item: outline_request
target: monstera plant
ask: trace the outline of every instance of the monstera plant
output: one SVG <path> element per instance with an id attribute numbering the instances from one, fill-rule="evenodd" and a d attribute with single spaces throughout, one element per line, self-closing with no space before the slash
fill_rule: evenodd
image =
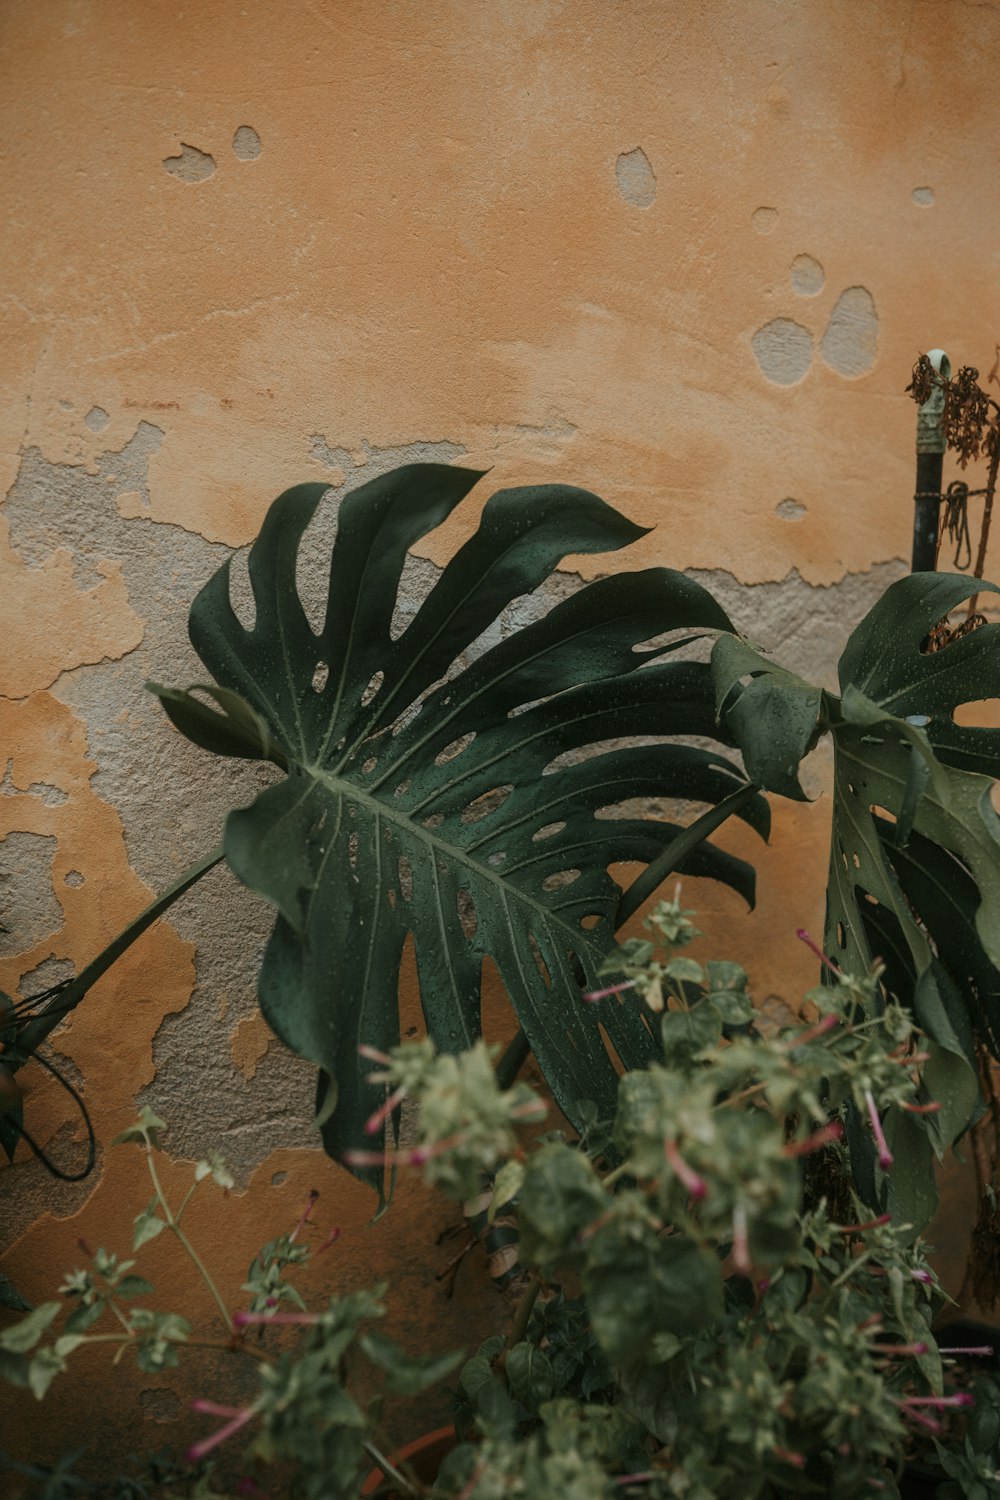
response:
<path id="1" fill-rule="evenodd" d="M 661 568 L 600 578 L 505 635 L 507 605 L 536 591 L 566 555 L 618 551 L 643 533 L 595 495 L 559 485 L 501 491 L 487 501 L 477 528 L 402 630 L 396 602 L 408 550 L 448 517 L 481 476 L 464 468 L 421 464 L 399 469 L 352 492 L 340 507 L 322 624 L 315 631 L 295 585 L 300 546 L 327 487 L 303 484 L 277 498 L 248 557 L 254 619 L 245 625 L 231 602 L 228 564 L 211 579 L 191 606 L 190 637 L 214 682 L 185 691 L 154 686 L 175 726 L 210 752 L 271 762 L 283 775 L 227 820 L 223 845 L 190 870 L 69 986 L 7 1014 L 4 1062 L 12 1073 L 122 949 L 221 857 L 276 909 L 260 979 L 260 1002 L 275 1033 L 319 1067 L 318 1116 L 327 1149 L 338 1158 L 357 1146 L 382 1099 L 357 1048 L 386 1052 L 399 1038 L 397 983 L 404 943 L 412 937 L 427 1029 L 440 1050 L 461 1051 L 479 1035 L 481 965 L 489 956 L 503 980 L 528 1046 L 571 1122 L 611 1112 L 618 1068 L 644 1067 L 657 1048 L 642 1018 L 616 995 L 583 1007 L 580 988 L 594 988 L 620 926 L 672 870 L 717 878 L 752 900 L 753 869 L 708 842 L 713 830 L 735 813 L 766 837 L 769 811 L 760 791 L 802 798 L 798 766 L 824 733 L 833 737 L 835 774 L 825 950 L 837 966 L 859 974 L 884 961 L 883 989 L 911 1008 L 930 1040 L 926 1084 L 938 1113 L 894 1112 L 886 1124 L 899 1164 L 886 1184 L 861 1121 L 852 1144 L 859 1191 L 922 1223 L 933 1208 L 932 1157 L 965 1130 L 978 1107 L 977 1048 L 1000 1048 L 1000 825 L 989 796 L 1000 767 L 1000 731 L 955 723 L 958 706 L 999 694 L 998 625 L 941 635 L 940 620 L 969 593 L 964 576 L 916 574 L 892 586 L 850 638 L 841 660 L 839 697 L 806 683 L 753 649 L 707 592 L 684 575 Z M 641 814 L 649 798 L 705 808 L 684 827 Z M 679 735 L 739 747 L 746 770 Z M 710 666 L 677 649 L 705 636 L 715 638 Z M 12 1112 L 0 1118 L 0 1141 L 12 1151 L 20 1124 Z M 609 871 L 626 863 L 646 868 L 624 891 Z M 354 1167 L 378 1188 L 381 1169 Z"/>
<path id="2" fill-rule="evenodd" d="M 934 1205 L 930 1152 L 950 1144 L 968 1125 L 978 1104 L 976 1045 L 1000 1056 L 1000 822 L 990 796 L 1000 769 L 1000 730 L 956 723 L 960 707 L 1000 696 L 1000 626 L 979 619 L 979 629 L 935 630 L 970 593 L 970 580 L 962 575 L 914 574 L 893 584 L 852 634 L 839 663 L 840 696 L 812 687 L 733 636 L 720 637 L 712 651 L 720 718 L 740 747 L 749 776 L 765 790 L 802 798 L 798 765 L 825 732 L 833 738 L 834 778 L 825 949 L 842 969 L 864 973 L 878 957 L 885 965 L 884 988 L 907 1002 L 928 1038 L 927 1089 L 941 1110 L 924 1118 L 897 1110 L 890 1116 L 889 1135 L 902 1168 L 887 1183 L 888 1202 L 902 1199 L 913 1217 L 926 1218 Z M 878 1196 L 869 1136 L 860 1130 L 854 1142 L 856 1170 L 869 1202 Z M 1000 592 L 991 585 L 977 584 L 981 592 Z"/>
<path id="3" fill-rule="evenodd" d="M 478 530 L 456 554 L 401 634 L 393 626 L 407 549 L 446 519 L 481 476 L 469 469 L 425 464 L 401 468 L 352 492 L 340 507 L 323 626 L 315 633 L 295 586 L 299 545 L 327 487 L 302 484 L 275 500 L 248 558 L 256 618 L 244 626 L 231 603 L 228 564 L 213 577 L 191 606 L 190 637 L 215 684 L 187 692 L 155 687 L 171 720 L 188 738 L 216 753 L 270 760 L 286 774 L 226 821 L 225 855 L 239 879 L 266 897 L 278 913 L 260 975 L 259 996 L 268 1022 L 287 1045 L 319 1066 L 319 1117 L 327 1150 L 339 1157 L 362 1140 L 364 1123 L 383 1098 L 357 1048 L 387 1049 L 399 1041 L 397 984 L 404 943 L 412 935 L 426 1027 L 439 1048 L 458 1052 L 480 1035 L 480 970 L 487 954 L 498 970 L 528 1043 L 568 1118 L 578 1120 L 581 1100 L 610 1113 L 618 1079 L 596 1016 L 579 1002 L 581 987 L 593 987 L 612 945 L 622 894 L 607 867 L 635 861 L 718 878 L 750 897 L 753 870 L 704 839 L 705 821 L 693 833 L 620 807 L 635 799 L 672 798 L 709 806 L 709 824 L 735 810 L 762 834 L 767 831 L 767 808 L 734 764 L 712 751 L 663 739 L 675 735 L 717 736 L 710 670 L 703 662 L 663 659 L 698 635 L 732 630 L 726 614 L 707 592 L 682 574 L 659 568 L 601 578 L 478 654 L 470 650 L 512 601 L 535 590 L 567 554 L 617 551 L 643 532 L 594 495 L 559 485 L 501 491 L 486 501 Z M 657 1047 L 633 1006 L 606 1007 L 600 1019 L 622 1066 L 643 1066 Z M 619 744 L 640 736 L 658 743 Z"/>

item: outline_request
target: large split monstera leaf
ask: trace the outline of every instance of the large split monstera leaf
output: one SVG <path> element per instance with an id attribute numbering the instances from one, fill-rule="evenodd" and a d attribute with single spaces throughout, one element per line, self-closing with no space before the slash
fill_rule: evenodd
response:
<path id="1" fill-rule="evenodd" d="M 966 1127 L 977 1100 L 975 1038 L 1000 1057 L 1000 825 L 990 794 L 1000 771 L 1000 730 L 955 723 L 959 706 L 1000 697 L 1000 625 L 986 625 L 934 652 L 926 649 L 933 626 L 969 595 L 970 580 L 960 575 L 914 574 L 892 585 L 853 633 L 839 663 L 841 697 L 825 693 L 775 666 L 736 637 L 720 638 L 713 651 L 718 703 L 727 727 L 741 748 L 749 776 L 769 790 L 801 797 L 797 765 L 825 730 L 833 735 L 835 763 L 831 849 L 825 938 L 827 950 L 846 970 L 866 971 L 876 955 L 886 961 L 886 986 L 909 1005 L 932 1040 L 926 1083 L 943 1108 L 926 1123 L 939 1148 Z M 898 1143 L 916 1148 L 922 1128 L 911 1115 L 893 1121 Z M 914 1150 L 896 1153 L 912 1162 Z"/>
<path id="2" fill-rule="evenodd" d="M 288 774 L 227 820 L 224 850 L 238 877 L 273 903 L 279 912 L 260 976 L 260 999 L 270 1025 L 289 1046 L 319 1065 L 324 1139 L 334 1156 L 363 1141 L 363 1121 L 379 1100 L 358 1057 L 359 1043 L 385 1048 L 398 1041 L 397 980 L 404 943 L 412 935 L 428 1032 L 447 1051 L 467 1047 L 479 1033 L 480 977 L 484 955 L 495 963 L 532 1049 L 559 1103 L 571 1118 L 583 1098 L 611 1111 L 616 1079 L 600 1027 L 627 1068 L 647 1061 L 655 1046 L 637 1008 L 610 1001 L 581 1006 L 580 984 L 592 986 L 610 948 L 621 891 L 607 871 L 614 861 L 652 861 L 681 831 L 667 822 L 601 812 L 628 799 L 672 797 L 717 806 L 746 785 L 740 772 L 716 753 L 674 743 L 618 746 L 580 759 L 566 753 L 629 737 L 716 734 L 710 669 L 690 661 L 652 663 L 636 646 L 676 629 L 682 638 L 731 628 L 724 612 L 703 589 L 678 573 L 657 569 L 601 578 L 477 657 L 462 657 L 512 600 L 534 591 L 565 555 L 620 549 L 643 533 L 604 502 L 580 490 L 551 486 L 501 491 L 487 501 L 478 531 L 458 552 L 401 635 L 392 629 L 397 590 L 408 548 L 445 519 L 481 476 L 461 468 L 415 464 L 368 483 L 343 500 L 330 565 L 325 622 L 314 634 L 296 589 L 296 553 L 326 487 L 303 484 L 275 500 L 248 558 L 256 620 L 246 629 L 231 606 L 228 564 L 202 590 L 190 612 L 190 638 L 218 686 L 186 693 L 157 688 L 175 725 L 197 743 L 224 754 L 270 758 Z M 703 842 L 679 866 L 752 894 L 751 868 Z M 739 814 L 766 833 L 766 804 L 743 798 Z"/>

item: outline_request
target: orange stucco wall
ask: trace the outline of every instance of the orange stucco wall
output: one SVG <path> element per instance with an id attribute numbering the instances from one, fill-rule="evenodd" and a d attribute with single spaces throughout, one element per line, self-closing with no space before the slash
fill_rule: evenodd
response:
<path id="1" fill-rule="evenodd" d="M 397 0 L 208 1 L 50 0 L 8 7 L 0 23 L 5 197 L 0 518 L 0 856 L 5 880 L 0 987 L 12 993 L 76 969 L 159 889 L 216 840 L 225 807 L 254 784 L 182 744 L 141 690 L 146 675 L 182 683 L 198 674 L 183 632 L 187 604 L 230 547 L 247 543 L 277 491 L 309 477 L 343 487 L 406 457 L 457 458 L 492 470 L 483 486 L 557 480 L 586 485 L 653 530 L 623 561 L 709 570 L 740 626 L 781 648 L 792 666 L 829 678 L 847 631 L 909 557 L 914 409 L 902 393 L 918 351 L 943 344 L 956 363 L 993 364 L 1000 247 L 993 141 L 1000 14 L 992 7 L 899 0 L 831 5 L 824 0 Z M 34 1299 L 49 1296 L 79 1237 L 125 1250 L 144 1193 L 138 1153 L 106 1149 L 142 1097 L 169 1117 L 175 1180 L 211 1144 L 235 1157 L 241 1192 L 198 1210 L 192 1225 L 235 1301 L 252 1250 L 294 1219 L 310 1187 L 345 1234 L 316 1275 L 340 1285 L 386 1274 L 402 1336 L 465 1344 L 496 1315 L 468 1269 L 449 1303 L 434 1276 L 454 1251 L 434 1240 L 453 1218 L 410 1183 L 389 1218 L 369 1232 L 367 1197 L 313 1149 L 308 1072 L 282 1056 L 255 1013 L 252 978 L 268 915 L 223 878 L 147 937 L 54 1040 L 81 1077 L 102 1148 L 98 1174 L 80 1188 L 54 1186 L 29 1159 L 0 1172 L 2 1266 Z M 820 927 L 827 813 L 823 801 L 778 810 L 771 850 L 726 836 L 761 864 L 759 910 L 751 918 L 726 891 L 688 890 L 719 950 L 748 964 L 758 995 L 792 1001 L 813 972 L 793 930 Z M 107 1454 L 191 1435 L 184 1381 L 116 1372 L 112 1395 L 90 1368 L 64 1379 L 58 1447 L 97 1437 Z M 23 1072 L 36 1134 L 72 1159 L 74 1111 L 49 1078 Z M 53 1444 L 29 1401 L 2 1396 L 23 1452 Z M 470 500 L 427 549 L 439 564 L 475 521 Z M 176 1264 L 159 1243 L 149 1251 L 168 1303 L 181 1289 Z M 489 997 L 491 1031 L 510 1031 L 500 996 Z M 567 560 L 588 577 L 601 559 Z"/>

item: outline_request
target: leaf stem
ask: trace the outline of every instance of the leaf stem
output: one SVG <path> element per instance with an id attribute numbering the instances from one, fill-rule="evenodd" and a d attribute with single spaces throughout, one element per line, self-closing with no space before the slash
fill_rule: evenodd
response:
<path id="1" fill-rule="evenodd" d="M 224 848 L 221 843 L 206 856 L 194 864 L 162 892 L 97 955 L 65 988 L 60 990 L 44 1008 L 19 1027 L 15 1051 L 26 1056 L 33 1052 L 64 1016 L 75 1007 L 121 956 L 174 902 L 224 858 Z"/>
<path id="2" fill-rule="evenodd" d="M 759 794 L 760 790 L 756 784 L 747 782 L 691 823 L 649 864 L 621 896 L 615 917 L 615 931 L 619 930 L 655 891 L 706 838 L 732 816 L 738 813 Z"/>
<path id="3" fill-rule="evenodd" d="M 531 1053 L 531 1048 L 523 1028 L 520 1028 L 508 1045 L 498 1062 L 495 1070 L 498 1088 L 505 1091 L 512 1086 L 521 1068 Z"/>
<path id="4" fill-rule="evenodd" d="M 541 1290 L 541 1283 L 537 1278 L 533 1278 L 529 1283 L 519 1303 L 511 1331 L 510 1339 L 511 1347 L 524 1340 L 531 1314 Z"/>

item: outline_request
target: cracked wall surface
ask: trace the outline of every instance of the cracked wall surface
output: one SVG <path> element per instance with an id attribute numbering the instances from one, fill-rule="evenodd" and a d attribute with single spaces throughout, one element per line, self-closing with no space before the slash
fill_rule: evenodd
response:
<path id="1" fill-rule="evenodd" d="M 526 0 L 499 7 L 419 0 L 378 8 L 353 0 L 290 0 L 281 13 L 221 0 L 194 13 L 107 0 L 56 0 L 11 9 L 0 30 L 5 145 L 0 446 L 0 989 L 23 996 L 76 971 L 164 886 L 217 841 L 227 807 L 250 800 L 269 772 L 207 757 L 170 730 L 145 680 L 182 684 L 203 674 L 185 634 L 190 600 L 233 548 L 246 548 L 276 493 L 308 478 L 332 487 L 306 538 L 297 584 L 314 614 L 341 495 L 400 462 L 434 458 L 490 472 L 406 568 L 398 628 L 473 526 L 481 499 L 502 485 L 560 481 L 588 487 L 652 530 L 614 565 L 686 567 L 718 596 L 740 628 L 802 675 L 831 685 L 846 633 L 906 565 L 912 520 L 914 409 L 903 393 L 916 353 L 935 344 L 986 372 L 994 362 L 1000 208 L 984 138 L 1000 24 L 996 8 L 891 0 L 877 7 L 833 7 L 816 0 L 668 6 L 648 1 Z M 353 1286 L 390 1274 L 394 1332 L 441 1347 L 491 1330 L 476 1274 L 461 1274 L 450 1303 L 433 1277 L 454 1252 L 449 1214 L 411 1182 L 388 1219 L 369 1231 L 367 1195 L 315 1149 L 311 1074 L 270 1035 L 255 1002 L 255 977 L 271 914 L 220 868 L 143 939 L 52 1038 L 95 1118 L 99 1171 L 84 1184 L 54 1184 L 28 1155 L 0 1171 L 1 1267 L 38 1300 L 49 1295 L 80 1237 L 124 1248 L 146 1192 L 137 1155 L 108 1147 L 142 1101 L 167 1117 L 171 1183 L 211 1146 L 231 1158 L 239 1191 L 192 1211 L 234 1300 L 256 1245 L 292 1224 L 311 1187 L 343 1228 L 335 1274 Z M 691 882 L 702 925 L 750 969 L 757 997 L 787 1004 L 814 976 L 794 929 L 821 927 L 828 810 L 823 754 L 807 770 L 814 803 L 778 806 L 769 849 L 736 827 L 723 840 L 759 865 L 758 911 L 706 883 Z M 94 1367 L 64 1378 L 65 1446 L 96 1440 L 107 1455 L 192 1435 L 184 1380 L 117 1371 L 109 1403 L 87 1394 Z M 65 1165 L 80 1162 L 85 1141 L 75 1106 L 46 1074 L 23 1070 L 38 1139 Z M 572 557 L 539 602 L 513 601 L 492 637 L 510 630 L 608 565 Z M 25 1455 L 52 1440 L 29 1398 L 10 1405 Z M 180 1296 L 180 1270 L 158 1242 L 149 1274 Z M 512 1026 L 502 998 L 487 981 L 487 1029 L 499 1039 Z M 411 972 L 402 985 L 407 1027 L 419 1021 Z M 233 583 L 247 609 L 244 560 Z"/>

